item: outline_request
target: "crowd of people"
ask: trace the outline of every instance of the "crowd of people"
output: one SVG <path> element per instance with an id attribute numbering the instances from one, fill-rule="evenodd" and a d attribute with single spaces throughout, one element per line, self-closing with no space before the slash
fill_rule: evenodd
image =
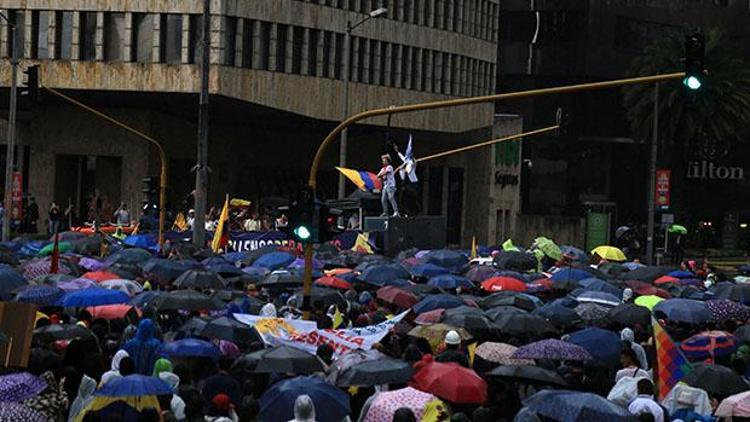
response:
<path id="1" fill-rule="evenodd" d="M 8 271 L 24 279 L 6 291 L 6 299 L 39 305 L 28 369 L 6 368 L 0 379 L 0 420 L 13 420 L 2 413 L 6 401 L 21 404 L 29 421 L 282 421 L 504 421 L 590 420 L 707 421 L 727 416 L 749 416 L 750 391 L 750 332 L 747 328 L 750 279 L 741 275 L 731 279 L 705 262 L 685 261 L 678 267 L 653 267 L 629 260 L 616 248 L 606 247 L 591 254 L 541 238 L 528 249 L 507 244 L 470 251 L 403 251 L 393 258 L 336 250 L 327 244 L 316 248 L 311 320 L 321 329 L 372 329 L 407 312 L 370 350 L 352 350 L 353 359 L 323 340 L 312 355 L 288 345 L 272 345 L 256 330 L 235 320 L 237 313 L 299 321 L 303 315 L 301 259 L 292 251 L 273 249 L 218 255 L 177 242 L 168 257 L 149 256 L 144 250 L 110 248 L 110 256 L 76 253 L 76 244 L 91 244 L 88 238 L 69 235 L 72 251 L 58 258 L 61 275 L 37 273 L 51 258 L 29 254 L 29 245 L 17 242 L 2 245 L 5 255 L 20 259 L 0 269 L 0 286 L 5 286 Z M 104 286 L 128 295 L 90 308 L 72 300 L 100 290 Z M 304 364 L 285 370 L 263 371 L 258 367 L 280 349 L 288 362 L 299 358 Z M 10 394 L 6 384 L 26 370 L 40 387 Z M 344 382 L 370 360 L 400 370 L 380 370 L 354 383 Z M 674 345 L 670 357 L 687 356 L 687 367 L 664 361 L 669 343 Z M 728 399 L 749 407 L 726 413 Z M 659 326 L 669 333 L 667 345 L 654 329 Z M 336 390 L 319 395 L 316 388 Z M 303 388 L 291 388 L 301 378 Z M 216 323 L 222 330 L 205 328 Z"/>

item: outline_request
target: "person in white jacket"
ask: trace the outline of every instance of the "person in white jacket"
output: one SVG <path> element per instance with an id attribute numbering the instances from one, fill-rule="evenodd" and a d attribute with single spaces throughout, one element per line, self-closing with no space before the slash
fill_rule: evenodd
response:
<path id="1" fill-rule="evenodd" d="M 122 350 L 118 350 L 112 359 L 111 364 L 111 369 L 103 374 L 101 378 L 100 386 L 115 378 L 121 377 L 119 369 L 120 363 L 122 359 L 129 356 L 128 351 Z"/>
<path id="2" fill-rule="evenodd" d="M 294 412 L 295 418 L 288 422 L 316 422 L 315 415 L 315 407 L 313 402 L 309 395 L 301 395 L 296 398 L 294 408 Z"/>
<path id="3" fill-rule="evenodd" d="M 172 397 L 170 404 L 171 409 L 177 420 L 181 421 L 185 420 L 185 403 L 180 396 L 175 393 Z M 175 392 L 178 390 L 180 379 L 177 375 L 172 372 L 164 371 L 159 374 L 159 378 L 169 384 Z"/>

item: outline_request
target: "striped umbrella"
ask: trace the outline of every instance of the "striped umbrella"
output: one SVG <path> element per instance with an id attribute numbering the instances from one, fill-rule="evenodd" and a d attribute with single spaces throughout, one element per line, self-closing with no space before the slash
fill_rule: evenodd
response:
<path id="1" fill-rule="evenodd" d="M 722 331 L 706 331 L 695 335 L 687 339 L 680 344 L 680 347 L 690 361 L 696 361 L 723 356 L 733 353 L 737 348 L 736 340 L 733 334 Z"/>

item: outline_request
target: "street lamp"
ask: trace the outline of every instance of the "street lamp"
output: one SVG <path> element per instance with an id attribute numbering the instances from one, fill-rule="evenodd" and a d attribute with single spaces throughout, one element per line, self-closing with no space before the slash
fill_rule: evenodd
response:
<path id="1" fill-rule="evenodd" d="M 11 61 L 12 68 L 11 73 L 10 99 L 7 138 L 6 161 L 4 192 L 4 206 L 5 210 L 2 219 L 2 240 L 6 242 L 9 238 L 11 210 L 12 206 L 12 181 L 14 162 L 16 110 L 17 92 L 17 71 L 18 67 L 17 28 L 8 18 L 5 14 L 0 13 L 0 17 L 8 24 L 11 29 L 12 42 Z"/>
<path id="2" fill-rule="evenodd" d="M 345 46 L 343 54 L 344 66 L 344 106 L 343 115 L 345 120 L 349 115 L 349 87 L 351 64 L 349 59 L 350 54 L 352 34 L 353 30 L 371 19 L 379 18 L 387 13 L 387 8 L 381 7 L 371 11 L 362 19 L 354 24 L 350 21 L 347 22 L 345 41 Z M 345 128 L 341 133 L 341 138 L 339 156 L 339 167 L 346 167 L 347 163 L 347 151 L 348 129 Z M 339 200 L 345 198 L 345 177 L 340 172 L 339 176 L 338 193 Z"/>

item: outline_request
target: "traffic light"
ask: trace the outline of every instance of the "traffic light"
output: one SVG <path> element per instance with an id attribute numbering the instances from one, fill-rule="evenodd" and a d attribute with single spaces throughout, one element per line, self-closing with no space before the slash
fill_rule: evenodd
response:
<path id="1" fill-rule="evenodd" d="M 304 186 L 298 193 L 296 199 L 291 205 L 289 211 L 289 226 L 292 236 L 298 241 L 302 243 L 311 243 L 315 241 L 316 235 L 314 226 L 315 202 L 315 193 L 313 188 L 309 186 Z"/>
<path id="2" fill-rule="evenodd" d="M 151 212 L 159 209 L 159 179 L 156 177 L 149 177 L 141 179 L 144 186 L 142 190 L 144 197 L 142 202 L 144 214 L 150 214 Z"/>
<path id="3" fill-rule="evenodd" d="M 687 88 L 694 91 L 701 88 L 705 74 L 704 67 L 705 45 L 705 37 L 700 32 L 692 35 L 687 36 L 685 40 L 685 77 L 682 82 Z"/>
<path id="4" fill-rule="evenodd" d="M 34 65 L 26 68 L 23 72 L 25 76 L 25 82 L 22 87 L 21 95 L 27 96 L 33 101 L 37 101 L 39 98 L 40 89 L 39 82 L 39 65 Z"/>

